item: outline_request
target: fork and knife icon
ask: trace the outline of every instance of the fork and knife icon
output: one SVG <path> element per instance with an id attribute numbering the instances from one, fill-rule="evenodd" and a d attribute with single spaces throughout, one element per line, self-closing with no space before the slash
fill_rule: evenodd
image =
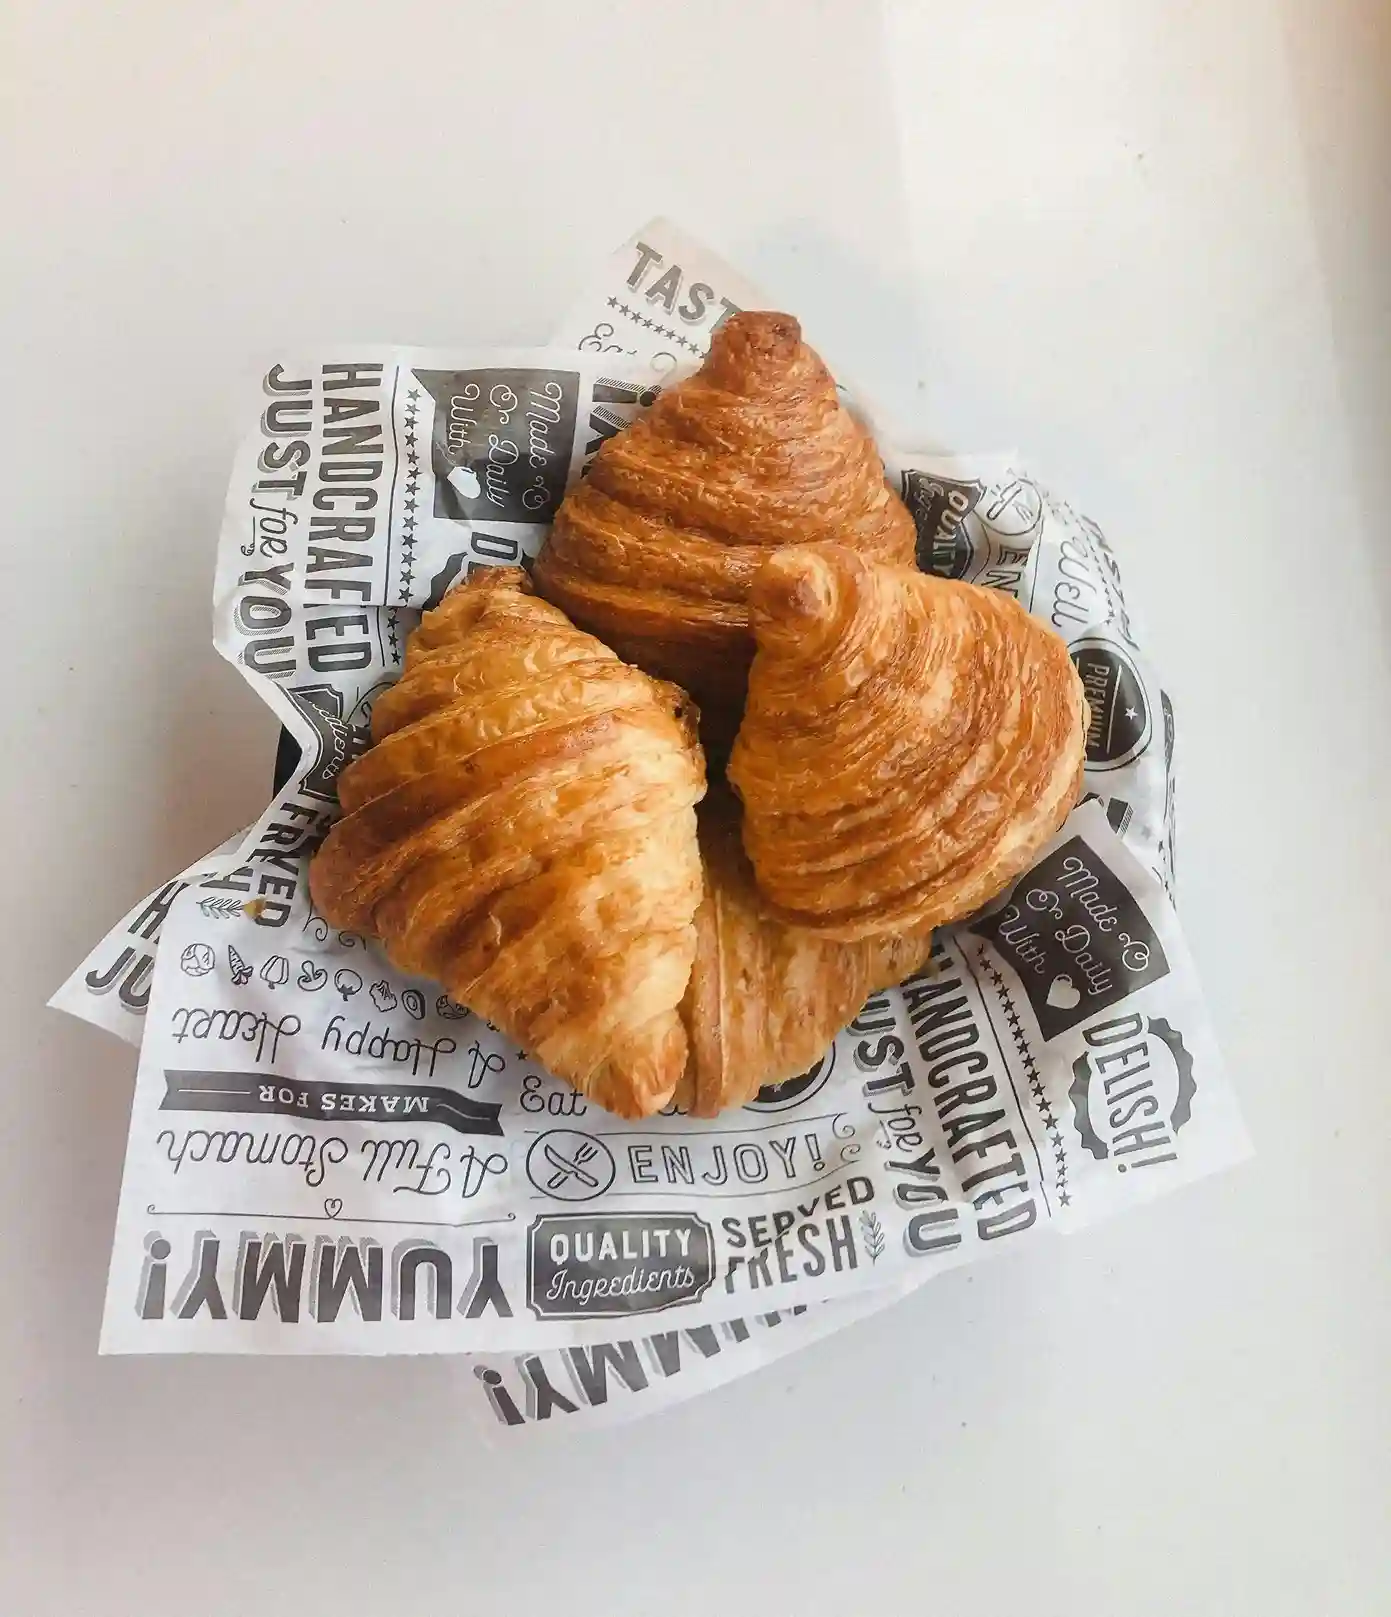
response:
<path id="1" fill-rule="evenodd" d="M 600 1187 L 600 1180 L 588 1170 L 588 1165 L 600 1154 L 597 1145 L 590 1141 L 582 1141 L 566 1154 L 549 1143 L 543 1145 L 543 1154 L 550 1166 L 556 1170 L 548 1179 L 545 1186 L 547 1191 L 554 1192 L 561 1189 L 573 1179 L 588 1189 L 597 1191 Z"/>

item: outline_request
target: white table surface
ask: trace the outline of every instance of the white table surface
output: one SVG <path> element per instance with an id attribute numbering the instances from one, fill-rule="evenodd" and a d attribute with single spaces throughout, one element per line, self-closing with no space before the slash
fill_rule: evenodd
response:
<path id="1" fill-rule="evenodd" d="M 503 4 L 10 0 L 3 10 L 5 252 L 0 259 L 6 641 L 17 657 L 5 709 L 4 1089 L 0 1611 L 11 1617 L 214 1617 L 561 1612 L 586 1617 L 971 1611 L 1083 1617 L 1371 1614 L 1391 1610 L 1388 1522 L 1387 932 L 1391 928 L 1388 482 L 1387 119 L 1391 26 L 1374 0 L 1005 0 L 892 4 L 887 50 L 869 0 L 548 0 Z M 1016 447 L 1109 530 L 1176 703 L 1182 756 L 1180 882 L 1186 924 L 1260 1155 L 1252 1165 L 1081 1237 L 937 1281 L 903 1306 L 723 1391 L 636 1426 L 548 1447 L 486 1452 L 451 1420 L 461 1372 L 448 1361 L 97 1360 L 96 1334 L 133 1069 L 132 1053 L 40 1004 L 122 908 L 261 806 L 274 726 L 208 642 L 210 565 L 241 382 L 277 343 L 339 334 L 434 342 L 539 337 L 587 265 L 657 210 L 684 221 L 804 316 L 814 338 L 922 433 L 964 447 Z"/>

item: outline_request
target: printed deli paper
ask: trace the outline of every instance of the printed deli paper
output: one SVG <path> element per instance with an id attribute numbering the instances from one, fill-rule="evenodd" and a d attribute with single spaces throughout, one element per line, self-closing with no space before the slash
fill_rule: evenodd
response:
<path id="1" fill-rule="evenodd" d="M 335 814 L 335 776 L 366 744 L 372 702 L 393 680 L 417 613 L 475 568 L 534 557 L 560 501 L 600 444 L 652 400 L 664 377 L 693 367 L 729 311 L 761 299 L 718 260 L 659 221 L 624 247 L 562 327 L 563 349 L 439 353 L 369 347 L 298 354 L 268 368 L 232 478 L 218 554 L 214 638 L 299 741 L 300 767 L 252 829 L 134 910 L 55 997 L 61 1007 L 142 1042 L 103 1334 L 106 1351 L 471 1352 L 477 1406 L 504 1427 L 640 1413 L 736 1374 L 882 1305 L 941 1270 L 1073 1228 L 1235 1162 L 1248 1150 L 1173 908 L 1174 712 L 1134 638 L 1115 558 L 1100 531 L 1011 463 L 884 452 L 889 474 L 915 516 L 921 568 L 1010 592 L 1067 639 L 1091 702 L 1086 798 L 1033 868 L 983 913 L 939 935 L 930 966 L 899 989 L 875 996 L 814 1067 L 712 1122 L 669 1112 L 629 1125 L 590 1105 L 428 982 L 401 976 L 366 939 L 333 930 L 308 900 L 306 862 Z"/>

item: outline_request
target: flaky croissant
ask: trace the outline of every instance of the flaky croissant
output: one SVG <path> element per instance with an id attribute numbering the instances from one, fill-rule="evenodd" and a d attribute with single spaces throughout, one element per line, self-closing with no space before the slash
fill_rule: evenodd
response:
<path id="1" fill-rule="evenodd" d="M 687 1063 L 687 1039 L 679 1013 L 693 961 L 701 879 L 694 807 L 705 787 L 694 709 L 684 693 L 636 671 L 534 594 L 520 569 L 484 569 L 425 616 L 409 642 L 402 678 L 374 706 L 371 748 L 343 772 L 337 785 L 343 814 L 313 861 L 309 878 L 314 902 L 331 924 L 377 936 L 398 968 L 442 982 L 452 996 L 497 1026 L 556 1075 L 620 1116 L 647 1116 L 668 1103 Z"/>
<path id="2" fill-rule="evenodd" d="M 749 312 L 733 315 L 716 332 L 701 370 L 665 391 L 647 414 L 603 444 L 583 481 L 566 497 L 534 570 L 539 591 L 628 660 L 689 690 L 702 710 L 702 737 L 717 751 L 726 751 L 739 721 L 753 649 L 746 597 L 756 570 L 774 547 L 832 539 L 881 560 L 911 563 L 915 541 L 913 518 L 885 482 L 883 464 L 869 436 L 842 405 L 831 377 L 788 314 Z"/>
<path id="3" fill-rule="evenodd" d="M 1082 686 L 1062 639 L 1002 593 L 869 562 L 842 546 L 788 549 L 768 561 L 751 590 L 752 621 L 758 644 L 746 710 L 728 772 L 745 805 L 744 840 L 760 888 L 782 919 L 846 941 L 947 924 L 976 910 L 1022 872 L 1066 817 L 1080 792 L 1088 717 Z"/>
<path id="4" fill-rule="evenodd" d="M 696 917 L 697 949 L 690 984 L 682 1009 L 689 1040 L 688 1067 L 674 1099 L 692 1115 L 710 1117 L 726 1108 L 744 1105 L 762 1088 L 798 1075 L 817 1061 L 872 994 L 902 981 L 927 962 L 931 933 L 839 943 L 777 921 L 758 892 L 741 844 L 739 803 L 725 790 L 714 786 L 697 812 L 706 890 Z"/>

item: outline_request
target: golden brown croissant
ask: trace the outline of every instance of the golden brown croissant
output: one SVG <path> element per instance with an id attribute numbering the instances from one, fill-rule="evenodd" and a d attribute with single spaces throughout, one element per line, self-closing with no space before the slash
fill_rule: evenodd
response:
<path id="1" fill-rule="evenodd" d="M 904 980 L 928 960 L 932 935 L 893 936 L 856 943 L 835 942 L 776 920 L 759 894 L 741 844 L 739 806 L 731 794 L 715 786 L 698 811 L 705 891 L 697 917 L 697 953 L 683 1009 L 690 1045 L 687 1072 L 674 1098 L 694 1115 L 707 1117 L 748 1102 L 760 1089 L 803 1072 L 817 1060 L 873 993 Z"/>
<path id="2" fill-rule="evenodd" d="M 744 839 L 761 889 L 783 919 L 846 941 L 943 925 L 974 911 L 1022 872 L 1072 808 L 1081 786 L 1087 717 L 1083 688 L 1062 640 L 1005 594 L 872 563 L 840 546 L 785 550 L 764 565 L 750 595 L 757 648 L 745 714 L 728 772 L 745 805 Z"/>
<path id="3" fill-rule="evenodd" d="M 332 925 L 376 935 L 399 969 L 433 978 L 575 1088 L 622 1116 L 647 1116 L 667 1104 L 686 1065 L 687 1041 L 678 1009 L 690 977 L 701 880 L 694 810 L 705 783 L 694 708 L 684 693 L 633 669 L 535 595 L 521 570 L 484 569 L 424 618 L 410 640 L 401 681 L 377 701 L 372 719 L 373 746 L 338 779 L 343 814 L 310 866 L 313 900 Z"/>
<path id="4" fill-rule="evenodd" d="M 916 539 L 912 516 L 886 484 L 883 464 L 870 438 L 841 404 L 833 380 L 788 314 L 749 312 L 732 316 L 717 331 L 700 372 L 666 390 L 646 415 L 602 445 L 587 475 L 563 503 L 534 571 L 539 591 L 626 659 L 689 690 L 700 706 L 706 743 L 726 752 L 738 723 L 753 649 L 747 610 L 748 586 L 771 548 L 832 539 L 887 562 L 911 563 Z"/>

